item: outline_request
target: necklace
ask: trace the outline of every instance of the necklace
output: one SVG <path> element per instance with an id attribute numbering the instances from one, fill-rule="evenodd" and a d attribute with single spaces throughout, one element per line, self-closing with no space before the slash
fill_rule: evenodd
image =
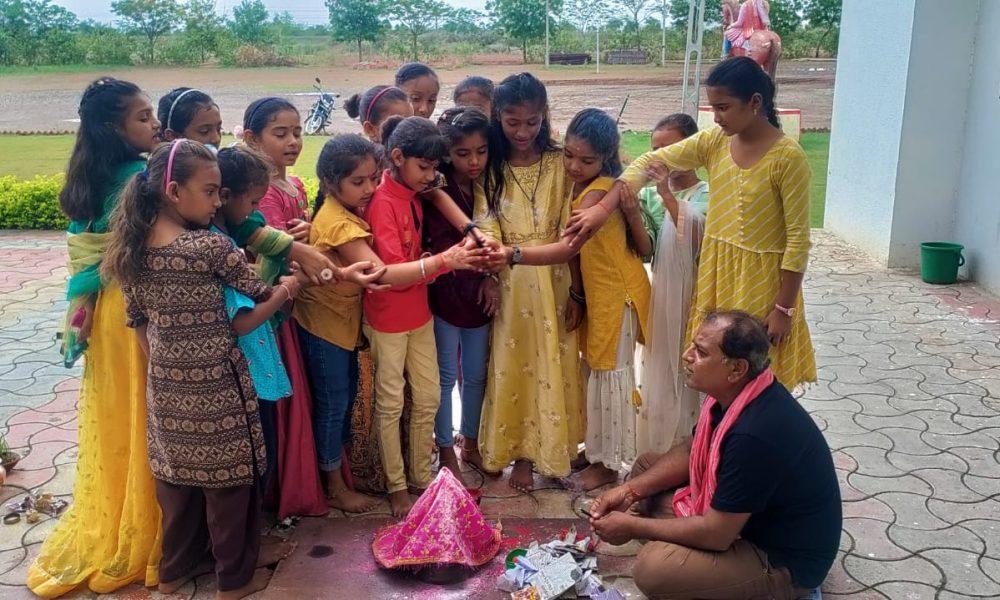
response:
<path id="1" fill-rule="evenodd" d="M 510 164 L 506 163 L 508 169 L 514 182 L 520 190 L 524 196 L 529 198 L 531 218 L 534 231 L 538 232 L 535 201 L 541 178 L 544 160 L 544 155 L 539 159 L 538 166 L 538 174 L 534 184 L 533 191 L 529 196 Z"/>

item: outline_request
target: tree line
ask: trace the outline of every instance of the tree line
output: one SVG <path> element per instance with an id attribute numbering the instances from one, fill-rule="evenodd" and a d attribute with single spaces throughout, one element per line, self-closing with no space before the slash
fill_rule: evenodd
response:
<path id="1" fill-rule="evenodd" d="M 545 34 L 545 0 L 488 0 L 485 12 L 453 7 L 440 0 L 323 0 L 329 15 L 328 24 L 307 26 L 296 22 L 288 12 L 270 13 L 261 0 L 242 0 L 228 15 L 219 15 L 214 0 L 112 0 L 113 24 L 78 19 L 74 13 L 50 0 L 0 0 L 0 65 L 133 64 L 200 64 L 215 62 L 226 65 L 251 66 L 290 64 L 335 42 L 363 62 L 366 53 L 409 59 L 440 55 L 498 52 L 520 49 L 523 61 L 543 60 L 540 47 Z M 602 48 L 638 50 L 675 56 L 682 52 L 688 11 L 688 0 L 548 0 L 551 50 L 569 52 L 593 51 L 593 37 L 600 31 Z M 770 0 L 773 28 L 785 38 L 786 55 L 835 55 L 842 0 Z M 706 23 L 710 32 L 705 45 L 720 39 L 720 0 L 707 0 Z"/>

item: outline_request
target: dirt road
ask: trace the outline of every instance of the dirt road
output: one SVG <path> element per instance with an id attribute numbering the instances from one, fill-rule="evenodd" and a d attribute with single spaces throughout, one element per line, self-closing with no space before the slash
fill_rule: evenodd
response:
<path id="1" fill-rule="evenodd" d="M 243 110 L 253 99 L 267 95 L 280 95 L 290 99 L 305 112 L 315 99 L 311 86 L 313 77 L 320 76 L 326 87 L 346 97 L 374 85 L 391 82 L 393 71 L 385 69 L 366 70 L 344 66 L 267 69 L 179 68 L 125 68 L 102 72 L 51 74 L 4 75 L 0 81 L 0 132 L 58 132 L 75 131 L 79 97 L 87 83 L 103 73 L 133 81 L 149 92 L 154 101 L 170 89 L 180 86 L 192 86 L 209 92 L 222 108 L 224 125 L 227 131 L 242 121 Z M 592 67 L 556 67 L 547 71 L 538 64 L 526 67 L 547 83 L 555 128 L 564 129 L 575 112 L 586 106 L 597 106 L 617 113 L 627 94 L 630 98 L 622 120 L 622 129 L 649 130 L 661 116 L 680 109 L 682 63 L 672 63 L 665 68 L 641 66 L 602 66 L 600 75 Z M 802 109 L 804 128 L 829 128 L 836 63 L 828 60 L 812 61 L 783 61 L 778 70 L 779 107 Z M 439 72 L 443 86 L 439 109 L 450 107 L 451 88 L 463 78 L 473 74 L 486 76 L 498 81 L 508 74 L 524 70 L 522 65 L 466 66 Z M 350 121 L 338 103 L 330 131 L 357 131 L 357 124 Z"/>

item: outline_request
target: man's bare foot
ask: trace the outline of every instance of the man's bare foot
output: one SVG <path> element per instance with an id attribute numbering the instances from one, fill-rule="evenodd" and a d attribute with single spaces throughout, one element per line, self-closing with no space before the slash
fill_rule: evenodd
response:
<path id="1" fill-rule="evenodd" d="M 395 492 L 389 493 L 389 499 L 392 513 L 394 517 L 403 518 L 407 516 L 408 512 L 412 509 L 413 503 L 410 498 L 409 491 L 405 489 Z"/>
<path id="2" fill-rule="evenodd" d="M 523 493 L 528 493 L 533 491 L 533 478 L 532 465 L 531 461 L 525 460 L 516 460 L 508 480 L 509 486 Z"/>
<path id="3" fill-rule="evenodd" d="M 182 587 L 190 581 L 200 576 L 209 574 L 214 571 L 214 562 L 210 559 L 206 559 L 194 567 L 191 571 L 175 581 L 167 582 L 160 582 L 157 588 L 159 593 L 166 595 L 172 594 Z"/>
<path id="4" fill-rule="evenodd" d="M 475 438 L 468 438 L 460 435 L 457 440 L 460 445 L 460 459 L 464 462 L 469 464 L 481 472 L 486 472 L 483 462 L 483 458 L 478 448 L 478 440 Z"/>
<path id="5" fill-rule="evenodd" d="M 256 567 L 263 567 L 275 564 L 288 557 L 297 546 L 296 542 L 288 541 L 267 543 L 261 545 L 256 563 Z"/>
<path id="6" fill-rule="evenodd" d="M 271 570 L 266 569 L 256 569 L 250 581 L 245 585 L 235 590 L 223 591 L 216 591 L 215 600 L 239 600 L 261 590 L 266 589 L 272 574 Z"/>
<path id="7" fill-rule="evenodd" d="M 453 447 L 439 447 L 439 463 L 441 468 L 447 467 L 455 478 L 465 487 L 466 483 L 462 475 L 458 458 Z"/>
<path id="8" fill-rule="evenodd" d="M 574 477 L 579 483 L 580 488 L 584 491 L 590 491 L 608 484 L 617 482 L 618 478 L 618 473 L 607 467 L 602 463 L 593 463 Z"/>

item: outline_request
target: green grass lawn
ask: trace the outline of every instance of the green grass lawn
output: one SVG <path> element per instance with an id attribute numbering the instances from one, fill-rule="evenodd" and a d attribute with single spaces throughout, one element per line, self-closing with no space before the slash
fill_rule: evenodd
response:
<path id="1" fill-rule="evenodd" d="M 33 136 L 5 135 L 0 136 L 0 176 L 13 175 L 24 180 L 39 174 L 51 174 L 64 171 L 72 148 L 74 135 Z M 802 134 L 801 143 L 807 155 L 813 174 L 811 196 L 811 219 L 813 227 L 823 227 L 829 143 L 830 134 L 808 132 Z M 312 175 L 316 159 L 325 139 L 320 137 L 307 137 L 295 172 L 302 175 Z M 630 132 L 623 133 L 623 151 L 627 157 L 636 157 L 649 149 L 649 132 Z M 232 141 L 228 138 L 223 141 L 224 146 Z"/>

